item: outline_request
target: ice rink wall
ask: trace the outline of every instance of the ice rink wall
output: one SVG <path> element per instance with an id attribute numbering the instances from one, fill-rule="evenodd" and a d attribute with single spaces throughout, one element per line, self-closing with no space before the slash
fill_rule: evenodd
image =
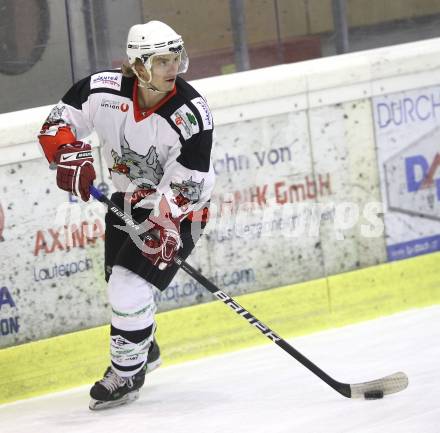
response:
<path id="1" fill-rule="evenodd" d="M 319 278 L 439 249 L 439 208 L 440 188 L 436 173 L 439 162 L 437 138 L 440 112 L 440 62 L 437 55 L 437 39 L 423 42 L 200 80 L 193 83 L 207 98 L 214 113 L 216 135 L 213 159 L 217 180 L 212 209 L 212 220 L 191 261 L 224 290 L 236 295 Z M 56 188 L 54 175 L 37 149 L 35 137 L 50 106 L 0 116 L 1 246 L 2 327 L 0 348 L 107 323 L 109 318 L 103 275 L 104 208 L 96 202 L 85 205 Z M 211 300 L 211 295 L 182 272 L 165 292 L 156 294 L 160 312 Z M 97 146 L 96 159 L 99 186 L 103 189 L 112 189 Z M 426 177 L 424 188 L 419 188 Z"/>
<path id="2" fill-rule="evenodd" d="M 216 133 L 213 163 L 218 177 L 212 205 L 212 220 L 190 261 L 218 286 L 233 295 L 243 295 L 251 312 L 265 304 L 260 318 L 291 335 L 348 323 L 439 301 L 438 251 L 440 247 L 439 201 L 440 195 L 438 129 L 440 122 L 440 39 L 427 41 L 194 81 L 194 86 L 206 96 L 215 117 Z M 0 115 L 0 325 L 0 348 L 57 336 L 61 337 L 0 351 L 10 364 L 19 350 L 27 351 L 24 360 L 40 356 L 40 364 L 50 364 L 50 347 L 59 347 L 53 353 L 64 357 L 68 379 L 57 378 L 57 383 L 76 384 L 75 377 L 88 382 L 107 361 L 106 326 L 64 336 L 68 333 L 109 323 L 110 314 L 103 275 L 104 208 L 97 202 L 82 204 L 55 186 L 55 172 L 49 170 L 37 147 L 36 135 L 51 106 Z M 180 309 L 213 300 L 210 294 L 181 272 L 171 286 L 156 297 L 160 313 L 158 326 L 164 348 L 172 361 L 215 352 L 227 347 L 241 347 L 247 339 L 245 322 L 235 330 L 232 319 L 217 320 L 222 306 L 203 305 Z M 112 191 L 96 138 L 92 136 L 100 189 Z M 98 351 L 77 372 L 78 360 L 70 348 L 83 346 Z M 20 395 L 34 394 L 36 386 Z M 44 389 L 60 389 L 53 383 Z"/>

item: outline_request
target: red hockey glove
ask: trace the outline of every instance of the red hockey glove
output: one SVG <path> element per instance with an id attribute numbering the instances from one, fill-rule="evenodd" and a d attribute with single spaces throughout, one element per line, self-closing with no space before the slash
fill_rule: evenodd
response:
<path id="1" fill-rule="evenodd" d="M 97 177 L 93 165 L 93 159 L 90 145 L 79 141 L 62 146 L 55 154 L 55 161 L 57 165 L 57 184 L 60 189 L 70 192 L 77 196 L 81 196 L 82 200 L 88 201 L 90 197 L 89 187 Z"/>
<path id="2" fill-rule="evenodd" d="M 145 257 L 161 270 L 165 269 L 173 264 L 173 258 L 177 253 L 182 244 L 180 237 L 180 218 L 173 218 L 168 203 L 163 196 L 159 206 L 160 212 L 159 216 L 150 216 L 148 220 L 150 227 L 152 224 L 151 230 L 158 239 L 149 241 L 145 241 L 144 249 L 142 253 Z"/>

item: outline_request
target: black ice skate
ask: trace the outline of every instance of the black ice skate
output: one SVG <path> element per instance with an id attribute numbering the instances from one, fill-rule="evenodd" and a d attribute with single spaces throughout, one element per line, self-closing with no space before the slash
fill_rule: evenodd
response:
<path id="1" fill-rule="evenodd" d="M 94 384 L 90 391 L 91 400 L 89 406 L 90 410 L 100 410 L 122 405 L 135 400 L 139 397 L 139 389 L 144 385 L 146 369 L 144 368 L 133 376 L 125 378 L 118 376 L 111 367 L 108 367 L 102 379 Z"/>
<path id="2" fill-rule="evenodd" d="M 147 357 L 147 363 L 146 372 L 149 373 L 158 368 L 162 363 L 159 346 L 155 338 L 151 344 Z"/>
<path id="3" fill-rule="evenodd" d="M 108 367 L 102 379 L 94 384 L 90 391 L 91 400 L 89 406 L 90 410 L 97 410 L 109 408 L 125 404 L 135 400 L 139 397 L 139 389 L 143 386 L 145 379 L 145 374 L 151 372 L 159 367 L 162 363 L 159 346 L 155 338 L 149 348 L 146 365 L 138 373 L 131 377 L 127 378 L 123 378 L 117 375 L 110 366 Z"/>

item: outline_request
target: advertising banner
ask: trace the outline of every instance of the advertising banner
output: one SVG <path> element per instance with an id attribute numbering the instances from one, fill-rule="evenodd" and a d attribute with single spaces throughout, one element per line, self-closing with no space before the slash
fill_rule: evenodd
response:
<path id="1" fill-rule="evenodd" d="M 0 347 L 26 342 L 100 324 L 109 317 L 105 302 L 105 289 L 103 274 L 104 209 L 100 203 L 93 201 L 88 204 L 80 204 L 77 199 L 56 187 L 55 171 L 49 170 L 46 160 L 38 159 L 0 167 L 1 190 L 0 195 L 1 218 L 0 267 Z M 101 181 L 99 187 L 105 190 L 106 184 Z M 101 179 L 103 173 L 97 168 Z"/>
<path id="2" fill-rule="evenodd" d="M 440 250 L 440 86 L 397 93 L 374 98 L 374 109 L 375 127 L 382 195 L 385 206 L 385 222 L 388 260 L 397 260 Z"/>
<path id="3" fill-rule="evenodd" d="M 368 206 L 378 202 L 377 173 L 374 150 L 371 146 L 371 106 L 368 100 L 307 109 L 218 126 L 212 158 L 217 180 L 211 203 L 211 220 L 188 261 L 220 288 L 233 296 L 313 279 L 381 262 L 384 258 L 382 222 L 377 216 L 380 210 Z M 55 172 L 48 169 L 46 161 L 41 158 L 0 167 L 1 190 L 0 195 L 0 348 L 108 323 L 110 315 L 103 270 L 105 206 L 94 200 L 84 204 L 56 187 Z M 213 300 L 213 295 L 183 272 L 179 272 L 168 288 L 154 295 L 159 312 Z M 98 176 L 97 187 L 110 195 L 112 187 L 98 149 L 94 150 Z M 371 225 L 379 230 L 371 232 Z"/>
<path id="4" fill-rule="evenodd" d="M 207 231 L 207 241 L 211 268 L 221 269 L 233 265 L 253 276 L 254 280 L 235 289 L 238 294 L 317 278 L 377 263 L 384 261 L 383 222 L 377 215 L 381 213 L 379 198 L 378 179 L 372 132 L 370 100 L 361 100 L 354 103 L 335 104 L 310 110 L 303 110 L 221 126 L 217 130 L 217 141 L 214 151 L 214 167 L 218 175 L 213 204 L 219 218 L 211 222 Z M 370 233 L 362 232 L 370 223 L 377 229 Z M 345 210 L 355 210 L 356 214 L 344 219 Z"/>
<path id="5" fill-rule="evenodd" d="M 0 166 L 1 189 L 0 194 L 0 348 L 109 323 L 110 313 L 104 276 L 104 258 L 105 206 L 93 199 L 86 203 L 57 188 L 55 178 L 56 171 L 49 170 L 46 160 L 42 158 L 18 163 Z M 201 239 L 188 262 L 202 270 L 213 282 L 230 291 L 239 286 L 249 286 L 256 280 L 252 267 L 225 266 L 209 267 L 209 257 Z M 185 273 L 180 271 L 169 287 L 163 292 L 155 291 L 155 299 L 159 312 L 188 305 L 212 300 L 213 296 Z M 109 196 L 113 190 L 107 169 L 102 168 L 99 150 L 95 149 L 95 167 L 97 171 L 97 187 Z"/>

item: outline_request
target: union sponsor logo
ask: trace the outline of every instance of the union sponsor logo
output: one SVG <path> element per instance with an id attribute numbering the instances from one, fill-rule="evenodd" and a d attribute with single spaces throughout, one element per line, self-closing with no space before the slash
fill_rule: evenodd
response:
<path id="1" fill-rule="evenodd" d="M 129 109 L 129 105 L 126 103 L 121 103 L 120 101 L 114 100 L 103 99 L 103 100 L 100 105 L 101 107 L 105 108 L 109 108 L 114 110 L 118 110 L 122 112 L 127 112 Z"/>

